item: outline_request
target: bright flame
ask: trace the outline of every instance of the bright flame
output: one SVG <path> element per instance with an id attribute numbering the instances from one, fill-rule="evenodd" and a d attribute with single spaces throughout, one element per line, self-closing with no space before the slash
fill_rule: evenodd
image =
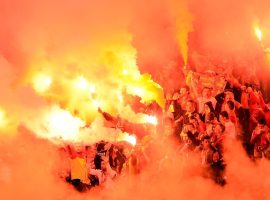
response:
<path id="1" fill-rule="evenodd" d="M 64 140 L 75 140 L 80 131 L 80 128 L 84 126 L 85 124 L 82 120 L 76 117 L 72 116 L 70 112 L 61 109 L 57 107 L 54 107 L 44 115 L 43 120 L 42 120 L 37 123 L 41 123 L 41 127 L 37 127 L 35 128 L 35 132 L 42 137 L 44 137 L 50 139 L 56 138 L 60 138 Z"/>
<path id="2" fill-rule="evenodd" d="M 262 32 L 260 28 L 259 27 L 255 27 L 255 33 L 259 41 L 262 41 Z"/>
<path id="3" fill-rule="evenodd" d="M 173 0 L 170 2 L 172 2 L 171 6 L 172 6 L 171 11 L 175 18 L 176 33 L 176 37 L 182 56 L 185 66 L 188 62 L 188 54 L 189 46 L 188 48 L 189 33 L 193 31 L 193 18 L 186 2 L 187 1 L 183 1 Z M 181 8 L 181 12 L 179 12 L 179 8 L 180 6 Z M 175 6 L 175 4 L 179 5 L 179 7 L 178 6 Z"/>
<path id="4" fill-rule="evenodd" d="M 126 139 L 126 141 L 133 145 L 134 146 L 135 146 L 137 141 L 135 136 L 133 135 L 129 135 Z"/>
<path id="5" fill-rule="evenodd" d="M 35 76 L 33 80 L 33 86 L 36 92 L 40 93 L 44 93 L 45 92 L 49 89 L 51 85 L 53 80 L 52 81 L 52 77 L 46 74 L 39 74 Z"/>
<path id="6" fill-rule="evenodd" d="M 144 96 L 144 90 L 142 88 L 136 87 L 134 88 L 133 89 L 133 93 L 141 97 Z"/>
<path id="7" fill-rule="evenodd" d="M 77 78 L 74 83 L 75 88 L 82 90 L 87 90 L 88 86 L 88 81 L 82 76 L 81 76 Z"/>
<path id="8" fill-rule="evenodd" d="M 157 117 L 149 115 L 148 115 L 146 116 L 145 117 L 145 122 L 149 123 L 150 124 L 157 125 L 158 123 Z"/>
<path id="9" fill-rule="evenodd" d="M 126 75 L 124 76 L 128 75 L 128 70 L 124 69 L 123 71 L 123 75 Z"/>
<path id="10" fill-rule="evenodd" d="M 87 44 L 80 45 L 73 48 L 63 49 L 60 54 L 52 55 L 49 58 L 43 55 L 43 51 L 36 53 L 30 62 L 30 66 L 26 73 L 25 81 L 33 83 L 33 75 L 46 72 L 57 78 L 53 78 L 53 85 L 48 92 L 38 93 L 38 95 L 42 96 L 51 103 L 61 105 L 61 107 L 77 115 L 83 120 L 89 123 L 93 122 L 98 115 L 97 108 L 100 107 L 115 116 L 120 114 L 120 117 L 129 110 L 124 100 L 124 95 L 123 88 L 126 88 L 126 93 L 130 95 L 137 95 L 141 97 L 141 103 L 146 103 L 155 101 L 163 108 L 165 103 L 163 90 L 158 84 L 153 81 L 150 74 L 141 74 L 136 62 L 137 53 L 131 44 L 132 40 L 132 36 L 126 33 L 120 36 L 100 43 L 87 45 Z M 32 84 L 33 87 L 40 91 L 46 91 L 52 81 L 47 82 L 47 87 L 42 88 L 35 85 L 46 85 L 46 84 Z M 130 114 L 126 120 L 133 120 L 131 116 L 136 114 L 130 109 Z M 95 54 L 88 55 L 95 49 Z M 35 66 L 40 66 L 37 72 Z M 137 120 L 141 120 L 139 116 Z"/>
<path id="11" fill-rule="evenodd" d="M 121 93 L 120 92 L 117 96 L 119 101 L 121 102 L 119 103 L 123 103 L 124 99 Z"/>
<path id="12" fill-rule="evenodd" d="M 6 114 L 4 110 L 0 108 L 0 128 L 2 128 L 6 126 L 7 124 Z"/>
<path id="13" fill-rule="evenodd" d="M 94 107 L 97 108 L 101 107 L 101 102 L 97 100 L 93 100 L 93 102 L 92 102 Z"/>
<path id="14" fill-rule="evenodd" d="M 91 94 L 96 93 L 96 86 L 94 85 L 90 85 L 89 88 L 90 93 L 93 93 Z"/>
<path id="15" fill-rule="evenodd" d="M 134 146 L 136 145 L 137 141 L 136 137 L 135 135 L 131 135 L 127 133 L 123 133 L 119 134 L 119 136 L 117 140 L 120 141 L 125 141 L 133 145 Z"/>
<path id="16" fill-rule="evenodd" d="M 1 136 L 3 134 L 7 137 L 11 137 L 15 136 L 17 132 L 19 119 L 18 120 L 17 116 L 12 115 L 6 110 L 0 107 L 0 132 Z"/>
<path id="17" fill-rule="evenodd" d="M 69 112 L 65 111 L 59 111 L 57 112 L 53 112 L 48 115 L 48 128 L 49 132 L 53 135 L 62 137 L 64 139 L 74 139 L 79 132 L 80 127 L 83 125 L 83 122 L 79 119 L 72 116 Z"/>

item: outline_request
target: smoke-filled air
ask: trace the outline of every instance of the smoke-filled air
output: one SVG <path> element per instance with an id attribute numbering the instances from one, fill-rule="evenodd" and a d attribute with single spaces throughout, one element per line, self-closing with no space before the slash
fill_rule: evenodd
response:
<path id="1" fill-rule="evenodd" d="M 270 96 L 270 0 L 218 0 L 158 0 L 152 1 L 132 0 L 128 1 L 120 0 L 57 0 L 0 0 L 0 185 L 0 200 L 30 199 L 51 200 L 82 200 L 89 199 L 116 200 L 129 199 L 133 200 L 214 199 L 270 199 Z"/>

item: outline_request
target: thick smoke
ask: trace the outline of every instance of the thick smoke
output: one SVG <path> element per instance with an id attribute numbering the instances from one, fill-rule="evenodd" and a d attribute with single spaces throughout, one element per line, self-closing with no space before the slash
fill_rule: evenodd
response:
<path id="1" fill-rule="evenodd" d="M 189 58 L 190 64 L 199 71 L 211 68 L 213 69 L 218 67 L 227 68 L 231 68 L 234 74 L 238 76 L 241 74 L 244 78 L 243 82 L 253 80 L 255 79 L 260 80 L 263 87 L 269 97 L 269 62 L 265 48 L 269 46 L 269 12 L 267 11 L 269 7 L 269 1 L 241 1 L 216 1 L 204 0 L 199 3 L 195 0 L 191 0 L 189 7 L 194 18 L 194 22 L 193 26 L 194 30 L 190 35 L 189 40 L 190 47 Z M 263 32 L 262 43 L 260 43 L 256 37 L 254 29 L 258 25 Z M 263 49 L 262 44 L 265 46 Z"/>
<path id="2" fill-rule="evenodd" d="M 58 157 L 59 153 L 56 146 L 45 140 L 37 139 L 28 130 L 21 126 L 18 131 L 19 135 L 13 140 L 1 139 L 1 160 L 0 175 L 1 191 L 0 195 L 1 199 L 27 199 L 31 198 L 48 199 L 85 199 L 89 198 L 96 199 L 148 199 L 152 198 L 159 199 L 177 199 L 181 198 L 194 199 L 262 199 L 267 199 L 269 194 L 268 188 L 270 183 L 267 178 L 270 172 L 268 162 L 253 163 L 246 157 L 240 144 L 236 143 L 233 150 L 231 148 L 232 144 L 226 144 L 225 158 L 228 164 L 226 174 L 228 183 L 225 187 L 221 187 L 215 184 L 212 180 L 202 177 L 200 168 L 199 157 L 195 155 L 187 159 L 179 156 L 170 157 L 160 165 L 154 161 L 139 175 L 127 177 L 119 177 L 113 186 L 107 189 L 101 190 L 97 188 L 82 194 L 78 193 L 70 186 L 58 178 L 59 169 L 60 163 L 64 161 Z M 173 149 L 173 143 L 170 148 L 156 145 L 152 152 L 152 156 L 162 154 L 165 148 L 167 153 L 171 156 Z"/>
<path id="3" fill-rule="evenodd" d="M 131 177 L 127 180 L 119 178 L 114 187 L 104 191 L 93 190 L 85 194 L 79 194 L 68 185 L 57 178 L 58 149 L 48 141 L 36 138 L 33 133 L 19 125 L 26 115 L 34 115 L 36 110 L 44 108 L 49 102 L 40 97 L 25 83 L 29 73 L 45 68 L 46 63 L 38 64 L 40 60 L 52 61 L 57 66 L 51 67 L 56 74 L 67 73 L 72 73 L 78 69 L 89 74 L 94 71 L 95 76 L 100 79 L 114 69 L 107 66 L 95 65 L 96 63 L 105 65 L 109 63 L 109 58 L 104 64 L 97 61 L 102 54 L 104 47 L 118 43 L 127 47 L 137 58 L 137 63 L 141 72 L 149 72 L 156 81 L 167 90 L 176 89 L 183 81 L 181 70 L 186 61 L 199 71 L 209 68 L 232 66 L 235 72 L 264 74 L 263 81 L 269 81 L 269 74 L 260 72 L 269 72 L 269 64 L 259 42 L 254 35 L 253 24 L 258 22 L 265 30 L 265 45 L 270 44 L 267 40 L 270 2 L 266 0 L 258 1 L 212 1 L 208 0 L 198 1 L 193 0 L 189 1 L 126 1 L 122 0 L 114 1 L 103 0 L 99 1 L 91 1 L 83 0 L 79 2 L 74 0 L 63 1 L 3 0 L 0 4 L 0 55 L 0 107 L 5 110 L 8 123 L 7 128 L 0 127 L 0 199 L 89 199 L 177 199 L 182 198 L 189 199 L 269 199 L 269 164 L 266 160 L 255 164 L 248 159 L 240 144 L 228 145 L 225 155 L 227 166 L 226 174 L 228 183 L 224 188 L 219 187 L 210 180 L 202 178 L 198 160 L 196 156 L 187 160 L 175 156 L 159 171 L 154 162 L 139 177 Z M 89 71 L 81 66 L 90 60 L 94 63 Z M 158 145 L 154 152 L 160 155 L 165 148 Z M 74 66 L 74 56 L 81 61 L 80 66 Z"/>
<path id="4" fill-rule="evenodd" d="M 13 1 L 1 1 L 1 13 L 0 18 L 2 26 L 0 33 L 2 55 L 15 65 L 17 73 L 22 73 L 33 60 L 43 56 L 54 58 L 63 55 L 72 57 L 73 49 L 82 51 L 81 45 L 87 50 L 87 55 L 81 55 L 80 59 L 85 59 L 90 56 L 92 60 L 99 55 L 98 51 L 100 47 L 112 40 L 120 40 L 123 35 L 130 34 L 133 40 L 132 45 L 137 50 L 138 64 L 142 72 L 150 72 L 155 80 L 159 81 L 165 89 L 170 88 L 181 83 L 182 76 L 180 70 L 186 61 L 199 70 L 214 67 L 218 65 L 230 65 L 236 69 L 253 68 L 245 73 L 267 67 L 262 58 L 265 57 L 255 36 L 253 28 L 255 23 L 259 23 L 265 30 L 265 38 L 270 33 L 267 29 L 269 16 L 267 15 L 268 1 L 223 1 L 213 2 L 209 0 L 205 0 L 199 3 L 195 0 L 185 1 L 165 1 L 161 0 L 148 2 L 146 7 L 145 1 L 133 1 L 129 2 L 121 1 L 113 2 L 105 1 L 82 1 L 78 4 L 74 1 L 48 1 L 44 2 L 34 1 Z"/>

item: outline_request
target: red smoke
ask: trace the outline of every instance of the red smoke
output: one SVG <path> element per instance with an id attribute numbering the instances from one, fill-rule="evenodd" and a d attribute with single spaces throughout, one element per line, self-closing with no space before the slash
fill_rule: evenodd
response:
<path id="1" fill-rule="evenodd" d="M 32 90 L 27 86 L 20 84 L 33 58 L 39 53 L 49 58 L 54 58 L 86 44 L 93 47 L 89 53 L 94 58 L 96 54 L 95 43 L 105 43 L 113 38 L 121 39 L 121 32 L 128 32 L 132 38 L 132 46 L 137 50 L 137 64 L 142 72 L 149 72 L 155 81 L 159 82 L 165 90 L 177 89 L 183 81 L 183 76 L 181 70 L 184 62 L 177 38 L 175 18 L 188 9 L 193 20 L 187 21 L 192 23 L 187 43 L 189 48 L 188 55 L 188 64 L 199 70 L 221 66 L 230 66 L 239 74 L 246 75 L 251 71 L 255 71 L 255 75 L 265 83 L 269 83 L 269 64 L 261 47 L 253 32 L 253 22 L 259 20 L 262 27 L 269 28 L 270 10 L 270 2 L 266 0 L 255 1 L 251 0 L 230 1 L 194 0 L 177 2 L 161 0 L 155 1 L 110 1 L 106 0 L 96 1 L 83 0 L 79 2 L 72 0 L 63 1 L 17 0 L 1 0 L 0 5 L 0 87 L 1 91 L 0 104 L 12 112 L 11 117 L 22 118 L 24 110 L 34 112 L 38 107 L 47 103 L 42 99 L 34 95 Z M 32 133 L 22 128 L 17 131 L 17 136 L 12 139 L 6 137 L 7 132 L 0 131 L 0 199 L 88 199 L 180 199 L 268 199 L 270 182 L 268 178 L 270 174 L 269 162 L 252 163 L 246 156 L 240 144 L 228 145 L 228 150 L 225 154 L 227 165 L 227 176 L 228 184 L 223 188 L 216 185 L 210 180 L 201 177 L 196 157 L 184 160 L 180 157 L 173 160 L 173 164 L 169 165 L 159 172 L 155 163 L 141 175 L 137 177 L 131 177 L 128 181 L 120 178 L 116 183 L 115 187 L 107 191 L 91 191 L 86 194 L 79 194 L 68 185 L 58 179 L 56 174 L 58 157 L 56 147 L 47 141 L 35 138 Z M 159 153 L 163 153 L 163 146 L 154 150 Z M 265 45 L 270 45 L 266 34 Z"/>
<path id="2" fill-rule="evenodd" d="M 58 149 L 47 141 L 41 140 L 36 138 L 24 128 L 22 126 L 19 131 L 21 133 L 13 140 L 1 140 L 1 160 L 0 175 L 1 191 L 0 195 L 1 199 L 31 199 L 35 198 L 42 199 L 82 199 L 86 198 L 99 199 L 148 199 L 152 198 L 159 199 L 177 199 L 181 198 L 202 199 L 267 199 L 269 194 L 268 188 L 270 183 L 267 178 L 270 174 L 269 167 L 269 163 L 264 161 L 254 164 L 246 156 L 240 144 L 233 144 L 234 149 L 231 149 L 232 144 L 226 144 L 227 148 L 225 155 L 227 163 L 227 169 L 226 173 L 228 184 L 223 188 L 217 185 L 210 179 L 206 179 L 201 176 L 201 170 L 199 164 L 199 158 L 194 155 L 187 159 L 180 156 L 175 156 L 163 163 L 163 167 L 158 166 L 154 160 L 139 176 L 119 177 L 112 188 L 100 191 L 98 187 L 84 194 L 78 193 L 69 185 L 58 178 L 57 173 L 58 167 L 57 163 L 61 161 L 58 156 Z M 161 154 L 165 148 L 168 154 L 172 153 L 174 146 L 171 144 L 172 149 L 156 145 L 153 154 Z"/>

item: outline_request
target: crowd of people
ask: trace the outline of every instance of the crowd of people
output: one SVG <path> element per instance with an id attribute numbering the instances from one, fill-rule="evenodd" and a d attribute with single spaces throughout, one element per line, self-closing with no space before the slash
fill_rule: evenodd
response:
<path id="1" fill-rule="evenodd" d="M 109 121 L 113 127 L 117 127 L 124 132 L 132 132 L 137 135 L 138 143 L 134 146 L 124 142 L 113 143 L 104 141 L 94 144 L 77 148 L 71 145 L 61 149 L 65 157 L 63 160 L 69 160 L 67 169 L 61 175 L 64 179 L 73 185 L 78 191 L 84 191 L 95 186 L 104 187 L 110 187 L 118 176 L 123 176 L 133 174 L 139 174 L 149 162 L 151 158 L 150 154 L 147 149 L 151 139 L 157 137 L 168 138 L 174 140 L 178 148 L 175 149 L 175 153 L 188 159 L 190 154 L 199 154 L 201 166 L 204 172 L 202 176 L 211 178 L 218 184 L 222 186 L 226 184 L 226 176 L 225 176 L 226 164 L 224 160 L 224 153 L 226 150 L 224 144 L 224 140 L 233 140 L 241 142 L 251 160 L 255 161 L 259 159 L 270 159 L 270 105 L 265 103 L 258 81 L 253 80 L 249 82 L 242 81 L 231 75 L 217 74 L 212 72 L 200 73 L 189 71 L 186 75 L 185 85 L 175 91 L 165 93 L 166 104 L 163 109 L 155 102 L 144 106 L 142 102 L 138 103 L 140 110 L 148 114 L 157 116 L 159 122 L 157 126 L 154 130 L 148 127 L 130 123 L 126 120 L 114 117 L 108 113 L 98 110 L 103 116 L 105 121 Z M 159 158 L 160 163 L 164 160 L 165 154 Z M 213 80 L 213 75 L 218 82 L 205 81 L 208 80 Z M 137 96 L 136 101 L 141 100 Z"/>

